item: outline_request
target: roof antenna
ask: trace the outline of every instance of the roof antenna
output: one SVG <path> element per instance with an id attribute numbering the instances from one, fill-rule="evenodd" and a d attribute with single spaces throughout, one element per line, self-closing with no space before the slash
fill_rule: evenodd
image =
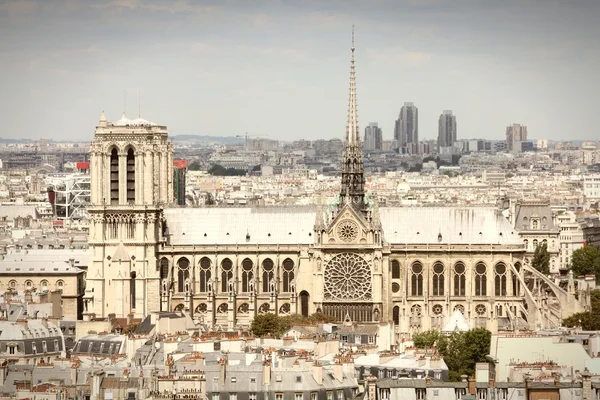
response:
<path id="1" fill-rule="evenodd" d="M 355 25 L 353 23 L 352 28 L 352 45 L 351 49 L 353 53 L 355 49 L 354 33 L 354 29 Z"/>

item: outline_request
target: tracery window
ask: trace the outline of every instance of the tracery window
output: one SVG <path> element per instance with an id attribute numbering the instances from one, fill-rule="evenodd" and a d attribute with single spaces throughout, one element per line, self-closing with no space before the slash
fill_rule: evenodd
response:
<path id="1" fill-rule="evenodd" d="M 411 307 L 411 315 L 414 317 L 420 317 L 422 314 L 422 309 L 421 305 L 417 304 L 416 304 Z"/>
<path id="2" fill-rule="evenodd" d="M 209 282 L 211 278 L 211 261 L 207 257 L 203 257 L 200 261 L 199 276 L 199 288 L 200 292 L 209 292 Z"/>
<path id="3" fill-rule="evenodd" d="M 113 148 L 111 152 L 110 159 L 110 204 L 114 205 L 118 204 L 119 198 L 119 160 L 117 148 Z"/>
<path id="4" fill-rule="evenodd" d="M 535 250 L 538 246 L 538 240 L 536 239 L 533 240 L 533 246 Z"/>
<path id="5" fill-rule="evenodd" d="M 196 307 L 195 312 L 198 313 L 203 313 L 207 312 L 208 308 L 208 305 L 205 303 L 201 303 Z"/>
<path id="6" fill-rule="evenodd" d="M 189 278 L 190 274 L 189 269 L 189 263 L 190 265 L 188 258 L 183 257 L 178 260 L 177 265 L 178 273 L 177 288 L 179 293 L 183 293 L 185 290 L 185 281 Z"/>
<path id="7" fill-rule="evenodd" d="M 279 307 L 279 314 L 287 315 L 290 314 L 291 308 L 291 307 L 290 303 L 285 303 Z"/>
<path id="8" fill-rule="evenodd" d="M 327 264 L 324 274 L 325 286 L 325 298 L 329 299 L 344 300 L 371 299 L 371 271 L 369 265 L 362 257 L 357 254 L 351 253 L 341 253 L 332 258 Z"/>
<path id="9" fill-rule="evenodd" d="M 232 287 L 233 283 L 233 265 L 231 259 L 225 258 L 221 263 L 221 293 L 228 293 Z"/>
<path id="10" fill-rule="evenodd" d="M 136 308 L 136 272 L 132 271 L 130 275 L 130 290 L 131 304 L 131 308 L 134 309 Z"/>
<path id="11" fill-rule="evenodd" d="M 465 311 L 464 306 L 465 305 L 459 304 L 454 307 L 454 310 L 458 310 L 459 311 L 464 315 Z"/>
<path id="12" fill-rule="evenodd" d="M 392 260 L 391 263 L 392 279 L 399 279 L 401 278 L 400 269 L 400 263 L 396 260 Z"/>
<path id="13" fill-rule="evenodd" d="M 436 262 L 433 267 L 433 276 L 432 280 L 433 286 L 433 296 L 444 296 L 444 285 L 445 281 L 444 274 L 444 266 L 441 262 Z"/>
<path id="14" fill-rule="evenodd" d="M 262 293 L 266 293 L 270 292 L 274 288 L 272 284 L 274 279 L 274 264 L 271 259 L 267 258 L 262 263 Z"/>
<path id="15" fill-rule="evenodd" d="M 454 276 L 453 280 L 454 290 L 454 296 L 466 296 L 466 278 L 465 273 L 466 269 L 464 264 L 461 262 L 457 262 L 454 267 Z"/>
<path id="16" fill-rule="evenodd" d="M 475 296 L 487 296 L 487 277 L 486 273 L 487 269 L 486 265 L 480 262 L 476 265 L 475 270 Z"/>
<path id="17" fill-rule="evenodd" d="M 127 153 L 126 160 L 126 185 L 127 189 L 126 194 L 128 204 L 133 204 L 135 201 L 135 157 L 134 152 L 132 148 L 130 148 Z"/>
<path id="18" fill-rule="evenodd" d="M 503 263 L 498 263 L 495 267 L 495 296 L 506 296 L 507 294 L 506 282 L 507 278 L 506 273 L 506 265 Z"/>
<path id="19" fill-rule="evenodd" d="M 47 291 L 48 289 L 48 281 L 46 280 L 42 280 L 40 284 L 42 292 L 43 291 Z"/>
<path id="20" fill-rule="evenodd" d="M 513 296 L 519 296 L 520 294 L 520 282 L 517 275 L 513 272 L 511 273 L 512 283 L 512 292 Z M 515 263 L 514 267 L 518 274 L 520 272 L 521 267 L 520 263 Z"/>
<path id="21" fill-rule="evenodd" d="M 295 285 L 294 280 L 294 263 L 291 259 L 287 258 L 283 263 L 282 279 L 283 289 L 283 293 L 293 292 L 294 290 L 293 286 Z"/>
<path id="22" fill-rule="evenodd" d="M 251 291 L 251 287 L 253 283 L 253 262 L 247 258 L 242 261 L 242 292 L 246 293 Z"/>
<path id="23" fill-rule="evenodd" d="M 483 304 L 477 304 L 475 310 L 477 315 L 480 316 L 485 316 L 486 312 L 486 306 Z"/>
<path id="24" fill-rule="evenodd" d="M 423 267 L 421 263 L 417 261 L 412 265 L 411 270 L 412 271 L 411 278 L 411 296 L 423 296 Z"/>

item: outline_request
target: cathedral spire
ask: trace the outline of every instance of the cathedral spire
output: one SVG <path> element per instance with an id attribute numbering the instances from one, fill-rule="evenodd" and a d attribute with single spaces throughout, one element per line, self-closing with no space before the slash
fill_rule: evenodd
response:
<path id="1" fill-rule="evenodd" d="M 348 117 L 346 133 L 346 138 L 342 162 L 342 177 L 340 197 L 340 205 L 349 204 L 358 211 L 365 212 L 364 191 L 364 176 L 363 157 L 359 133 L 357 110 L 357 105 L 355 67 L 355 59 L 354 28 L 353 26 L 352 33 L 350 81 Z"/>

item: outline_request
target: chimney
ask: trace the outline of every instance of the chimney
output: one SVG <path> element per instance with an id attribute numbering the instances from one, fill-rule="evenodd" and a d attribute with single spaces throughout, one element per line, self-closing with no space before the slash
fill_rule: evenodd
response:
<path id="1" fill-rule="evenodd" d="M 583 372 L 581 376 L 582 376 L 582 400 L 592 400 L 592 394 L 591 375 L 587 367 L 586 367 Z"/>
<path id="2" fill-rule="evenodd" d="M 283 346 L 291 346 L 293 343 L 293 337 L 289 336 L 285 336 L 284 338 L 283 336 Z"/>
<path id="3" fill-rule="evenodd" d="M 271 377 L 271 364 L 270 360 L 266 359 L 268 360 L 263 361 L 263 384 L 266 385 L 270 385 Z"/>
<path id="4" fill-rule="evenodd" d="M 473 395 L 477 394 L 476 393 L 476 382 L 474 378 L 470 376 L 468 378 L 468 394 Z"/>
<path id="5" fill-rule="evenodd" d="M 312 370 L 313 377 L 318 385 L 322 385 L 323 383 L 323 369 L 322 365 L 317 362 L 315 362 L 315 363 Z"/>
<path id="6" fill-rule="evenodd" d="M 334 363 L 333 368 L 333 374 L 334 378 L 340 382 L 342 382 L 344 377 L 343 368 L 343 364 L 342 366 L 341 361 L 337 361 L 339 362 Z"/>
<path id="7" fill-rule="evenodd" d="M 134 315 L 133 313 L 129 313 L 127 316 L 127 323 L 128 325 L 131 324 L 133 319 Z"/>
<path id="8" fill-rule="evenodd" d="M 425 381 L 426 385 L 430 385 L 431 383 L 431 378 L 429 374 L 427 374 L 425 378 Z"/>
<path id="9" fill-rule="evenodd" d="M 489 388 L 492 389 L 495 387 L 495 383 L 494 379 L 491 379 L 490 377 L 489 382 Z"/>
<path id="10" fill-rule="evenodd" d="M 367 379 L 367 388 L 368 400 L 376 400 L 376 386 L 377 378 L 373 376 L 369 376 Z"/>
<path id="11" fill-rule="evenodd" d="M 79 365 L 79 361 L 75 361 L 75 362 L 71 364 L 71 368 L 70 373 L 72 385 L 77 383 L 78 369 Z"/>

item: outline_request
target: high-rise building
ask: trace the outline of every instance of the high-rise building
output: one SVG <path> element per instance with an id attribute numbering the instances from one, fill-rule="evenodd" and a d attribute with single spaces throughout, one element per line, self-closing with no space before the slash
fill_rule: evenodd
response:
<path id="1" fill-rule="evenodd" d="M 506 127 L 506 137 L 507 147 L 509 152 L 515 151 L 520 152 L 521 150 L 521 142 L 527 141 L 527 127 L 523 125 L 518 124 L 514 124 Z"/>
<path id="2" fill-rule="evenodd" d="M 438 140 L 437 142 L 438 146 L 438 150 L 444 147 L 452 147 L 457 138 L 457 132 L 456 117 L 453 115 L 451 110 L 444 110 L 439 119 Z"/>
<path id="3" fill-rule="evenodd" d="M 382 130 L 378 127 L 378 123 L 372 122 L 365 128 L 365 132 L 363 146 L 365 150 L 382 150 Z"/>
<path id="4" fill-rule="evenodd" d="M 412 147 L 407 144 L 415 144 L 416 146 L 411 146 L 418 148 L 419 137 L 418 136 L 418 108 L 411 102 L 406 102 L 401 109 L 399 116 L 395 123 L 394 137 L 398 142 L 399 149 L 400 148 Z"/>

